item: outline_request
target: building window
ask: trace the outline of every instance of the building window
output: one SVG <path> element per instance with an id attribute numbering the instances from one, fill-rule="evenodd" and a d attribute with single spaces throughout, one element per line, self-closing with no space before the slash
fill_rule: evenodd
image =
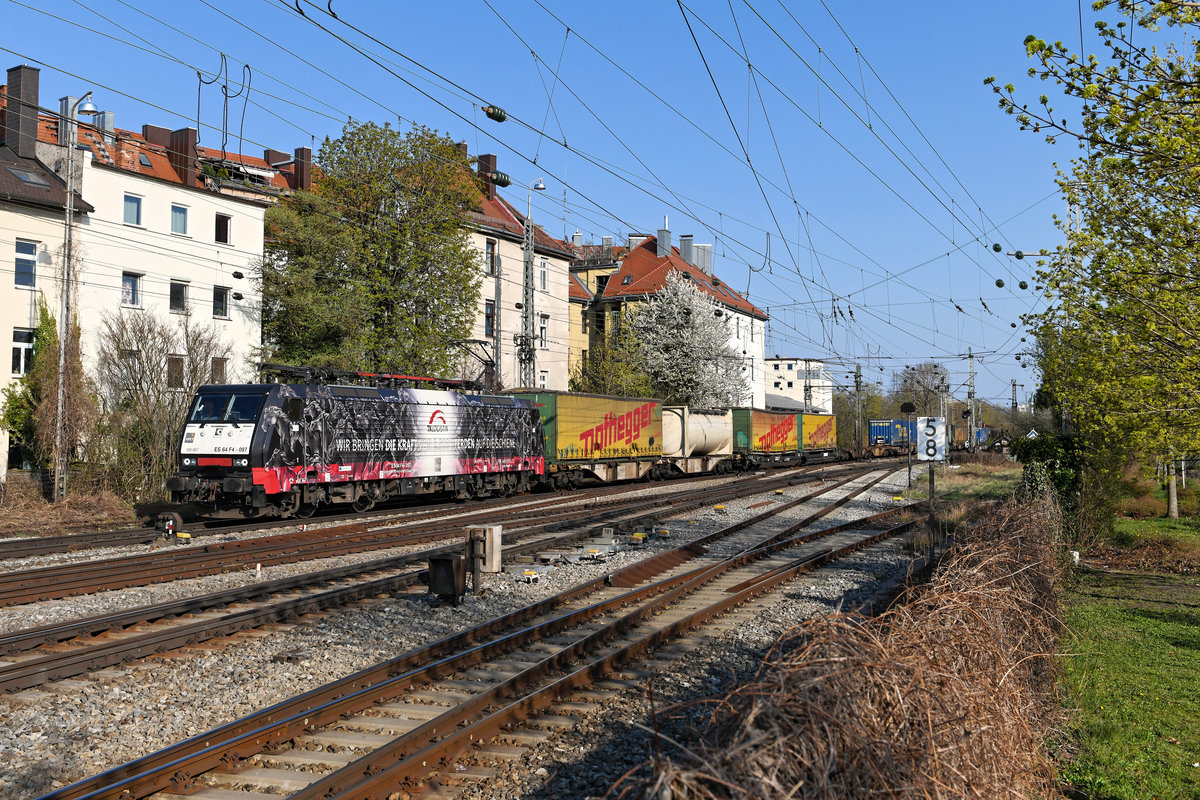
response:
<path id="1" fill-rule="evenodd" d="M 787 388 L 793 388 L 793 383 L 792 381 L 788 381 L 787 384 Z"/>
<path id="2" fill-rule="evenodd" d="M 779 381 L 775 381 L 773 385 L 774 385 L 774 388 L 781 388 L 781 382 Z"/>
<path id="3" fill-rule="evenodd" d="M 213 293 L 213 318 L 229 318 L 229 295 L 230 289 L 227 287 L 214 286 Z"/>
<path id="4" fill-rule="evenodd" d="M 545 258 L 540 261 L 540 291 L 547 291 L 548 282 L 547 267 L 547 262 Z"/>
<path id="5" fill-rule="evenodd" d="M 213 357 L 211 365 L 211 382 L 215 384 L 223 384 L 227 382 L 227 368 L 228 358 L 220 357 Z"/>
<path id="6" fill-rule="evenodd" d="M 32 241 L 16 240 L 15 274 L 15 286 L 34 287 L 36 282 L 36 265 L 37 243 Z"/>
<path id="7" fill-rule="evenodd" d="M 539 370 L 538 380 L 538 384 L 539 388 L 546 389 L 548 384 L 548 371 L 544 370 Z"/>
<path id="8" fill-rule="evenodd" d="M 119 354 L 122 370 L 122 375 L 123 385 L 127 388 L 132 387 L 135 383 L 139 365 L 139 356 L 138 351 L 130 349 L 122 349 Z"/>
<path id="9" fill-rule="evenodd" d="M 786 365 L 786 369 L 790 371 L 794 369 L 794 364 L 790 363 Z"/>
<path id="10" fill-rule="evenodd" d="M 169 307 L 171 312 L 187 313 L 188 287 L 187 282 L 171 281 L 169 295 Z"/>
<path id="11" fill-rule="evenodd" d="M 172 389 L 182 389 L 184 385 L 184 356 L 180 355 L 168 355 L 167 360 L 167 388 Z"/>
<path id="12" fill-rule="evenodd" d="M 539 316 L 539 347 L 542 349 L 548 349 L 548 337 L 549 315 L 543 314 Z"/>
<path id="13" fill-rule="evenodd" d="M 487 239 L 485 243 L 485 269 L 487 274 L 492 275 L 496 274 L 499 264 L 499 257 L 496 240 L 491 239 Z"/>
<path id="14" fill-rule="evenodd" d="M 485 329 L 485 337 L 494 337 L 495 303 L 491 299 L 485 302 L 485 313 L 484 317 Z"/>
<path id="15" fill-rule="evenodd" d="M 775 371 L 779 371 L 780 367 L 778 363 L 774 364 L 773 363 L 773 368 Z"/>
<path id="16" fill-rule="evenodd" d="M 589 329 L 589 314 L 586 307 L 581 310 L 581 331 L 583 334 L 587 334 Z"/>
<path id="17" fill-rule="evenodd" d="M 142 226 L 142 198 L 135 195 L 126 194 L 124 197 L 124 222 L 131 225 Z"/>
<path id="18" fill-rule="evenodd" d="M 187 221 L 188 213 L 187 207 L 180 205 L 172 204 L 171 209 L 171 232 L 174 234 L 187 235 L 188 231 Z"/>
<path id="19" fill-rule="evenodd" d="M 122 272 L 122 297 L 121 302 L 123 306 L 134 307 L 141 307 L 141 275 L 129 272 Z"/>
<path id="20" fill-rule="evenodd" d="M 215 231 L 214 238 L 217 243 L 229 244 L 231 241 L 231 226 L 232 216 L 218 213 L 215 219 Z"/>
<path id="21" fill-rule="evenodd" d="M 33 351 L 34 332 L 32 329 L 14 328 L 13 333 L 12 364 L 12 375 L 25 375 L 29 370 L 31 366 Z"/>

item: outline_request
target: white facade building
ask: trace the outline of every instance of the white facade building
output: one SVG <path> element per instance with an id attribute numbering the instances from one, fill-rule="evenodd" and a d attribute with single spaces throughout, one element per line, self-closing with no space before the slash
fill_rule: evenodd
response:
<path id="1" fill-rule="evenodd" d="M 495 172 L 495 155 L 481 155 L 479 159 L 479 174 L 485 186 L 479 210 L 471 214 L 471 240 L 479 254 L 482 277 L 478 312 L 471 338 L 482 345 L 471 349 L 476 358 L 463 366 L 467 377 L 478 377 L 484 368 L 479 360 L 494 359 L 498 369 L 499 389 L 540 388 L 566 391 L 569 383 L 569 265 L 575 254 L 572 245 L 553 238 L 535 224 L 533 271 L 533 339 L 535 387 L 521 387 L 521 371 L 517 337 L 521 336 L 523 324 L 524 248 L 524 214 L 497 194 L 491 174 Z"/>
<path id="2" fill-rule="evenodd" d="M 808 410 L 814 413 L 832 413 L 833 377 L 822 361 L 814 359 L 774 357 L 766 359 L 761 385 L 766 396 L 767 407 Z"/>
<path id="3" fill-rule="evenodd" d="M 68 155 L 73 164 L 76 214 L 73 232 L 71 314 L 80 326 L 83 367 L 90 373 L 105 318 L 148 313 L 165 320 L 212 327 L 230 348 L 230 356 L 210 364 L 213 383 L 253 379 L 253 364 L 261 338 L 261 298 L 250 279 L 252 265 L 263 255 L 263 214 L 279 192 L 309 186 L 311 150 L 298 148 L 294 157 L 269 149 L 261 159 L 197 147 L 195 129 L 170 130 L 148 125 L 139 133 L 115 129 L 112 113 L 101 113 L 94 124 L 64 124 L 76 98 L 62 97 L 58 115 L 39 112 L 39 70 L 23 66 L 11 69 L 0 97 L 5 142 L 0 154 L 0 251 L 7 254 L 0 284 L 0 331 L 13 336 L 12 366 L 0 379 L 0 389 L 25 374 L 39 297 L 59 319 L 66 226 L 64 208 Z M 165 391 L 181 376 L 171 355 L 162 382 Z M 39 172 L 43 186 L 6 180 L 20 173 Z M 9 454 L 8 432 L 0 431 L 0 454 Z M 0 456 L 0 470 L 6 470 L 9 458 Z"/>

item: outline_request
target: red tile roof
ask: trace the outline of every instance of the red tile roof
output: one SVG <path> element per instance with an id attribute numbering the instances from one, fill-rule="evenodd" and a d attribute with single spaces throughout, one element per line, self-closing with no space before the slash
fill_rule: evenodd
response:
<path id="1" fill-rule="evenodd" d="M 470 212 L 470 219 L 478 225 L 499 230 L 518 238 L 524 238 L 524 216 L 510 203 L 498 195 L 495 199 L 490 199 L 481 191 L 479 201 L 479 210 Z M 554 251 L 566 258 L 574 258 L 578 255 L 573 245 L 553 237 L 546 233 L 544 229 L 535 222 L 535 249 Z"/>
<path id="2" fill-rule="evenodd" d="M 589 302 L 593 300 L 593 293 L 588 289 L 586 284 L 573 272 L 569 272 L 569 299 Z"/>
<path id="3" fill-rule="evenodd" d="M 629 252 L 622 261 L 620 268 L 608 279 L 602 299 L 645 296 L 657 293 L 665 288 L 668 274 L 673 270 L 690 278 L 692 284 L 725 306 L 763 320 L 768 319 L 767 314 L 752 304 L 722 281 L 707 275 L 700 269 L 687 263 L 679 254 L 678 248 L 673 248 L 669 254 L 660 258 L 657 254 L 657 238 L 651 236 Z"/>
<path id="4" fill-rule="evenodd" d="M 170 163 L 165 148 L 149 143 L 141 133 L 117 128 L 110 136 L 111 142 L 92 124 L 82 122 L 77 125 L 78 142 L 87 146 L 101 163 L 130 172 L 173 183 L 181 183 L 179 176 Z M 197 153 L 200 159 L 218 161 L 222 159 L 256 169 L 274 173 L 268 180 L 268 187 L 281 191 L 295 190 L 296 186 L 294 163 L 271 166 L 263 158 L 225 151 L 219 149 L 197 146 Z M 52 114 L 39 114 L 37 137 L 40 142 L 58 143 L 60 118 Z M 193 188 L 207 188 L 202 173 L 197 169 Z M 6 95 L 0 90 L 0 124 L 6 114 Z M 150 163 L 149 167 L 141 162 L 142 154 Z"/>

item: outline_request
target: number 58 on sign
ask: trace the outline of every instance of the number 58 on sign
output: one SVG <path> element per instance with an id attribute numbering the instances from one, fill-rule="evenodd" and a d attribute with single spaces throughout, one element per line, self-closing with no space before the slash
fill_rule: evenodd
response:
<path id="1" fill-rule="evenodd" d="M 946 419 L 939 417 L 917 417 L 917 426 L 916 448 L 918 461 L 944 461 L 946 457 L 947 438 L 946 433 Z"/>

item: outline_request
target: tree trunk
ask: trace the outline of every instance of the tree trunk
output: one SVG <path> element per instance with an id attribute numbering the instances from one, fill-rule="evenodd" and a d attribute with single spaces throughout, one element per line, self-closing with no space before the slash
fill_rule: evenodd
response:
<path id="1" fill-rule="evenodd" d="M 1178 498 L 1178 494 L 1176 476 L 1176 462 L 1173 457 L 1169 467 L 1168 493 L 1168 507 L 1167 516 L 1172 519 L 1179 519 Z"/>

